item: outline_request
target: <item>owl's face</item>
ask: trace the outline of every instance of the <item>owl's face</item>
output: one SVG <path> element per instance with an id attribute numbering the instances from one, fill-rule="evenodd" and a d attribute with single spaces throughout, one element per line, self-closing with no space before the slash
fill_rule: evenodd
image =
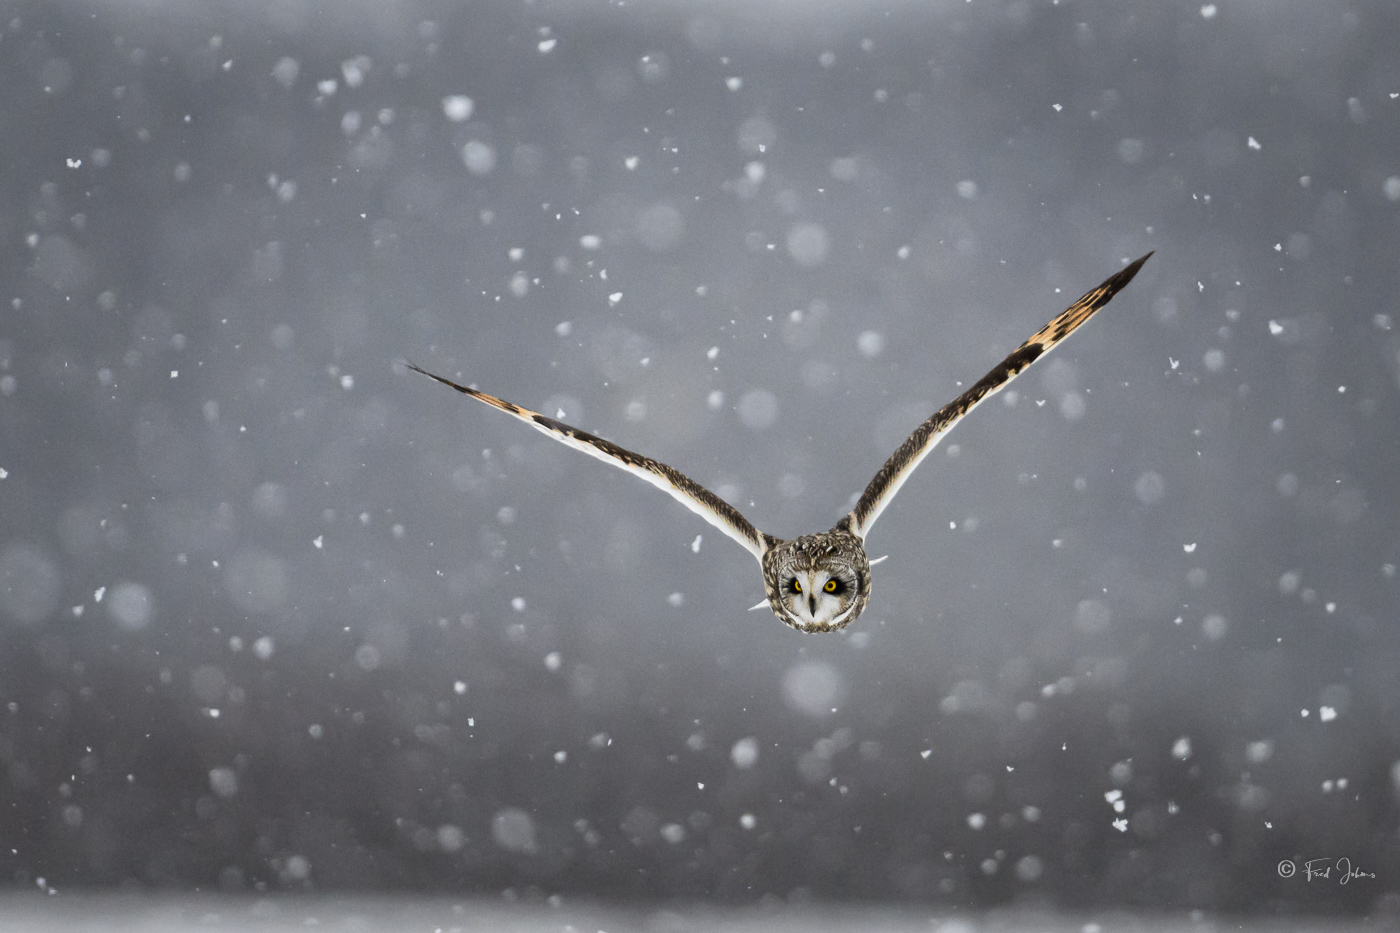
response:
<path id="1" fill-rule="evenodd" d="M 806 633 L 827 632 L 841 629 L 858 617 L 867 604 L 870 593 L 870 566 L 860 538 L 836 529 L 828 533 L 806 536 L 783 543 L 769 550 L 763 560 L 765 585 L 770 606 L 781 621 L 795 629 Z"/>

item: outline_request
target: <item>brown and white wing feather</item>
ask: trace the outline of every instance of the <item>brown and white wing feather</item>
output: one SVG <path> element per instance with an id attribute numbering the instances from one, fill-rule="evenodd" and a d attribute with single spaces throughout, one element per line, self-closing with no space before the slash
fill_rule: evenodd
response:
<path id="1" fill-rule="evenodd" d="M 731 505 L 675 469 L 549 417 L 457 383 L 412 364 L 405 364 L 411 369 L 517 418 L 561 443 L 626 471 L 661 489 L 744 547 L 761 561 L 766 547 L 764 536 Z"/>
<path id="2" fill-rule="evenodd" d="M 844 520 L 851 532 L 863 539 L 873 524 L 909 476 L 948 431 L 984 399 L 996 393 L 1043 354 L 1052 349 L 1111 300 L 1113 296 L 1130 282 L 1152 253 L 1149 252 L 1090 291 L 1030 338 L 964 393 L 924 421 L 884 464 L 867 486 L 851 513 Z"/>

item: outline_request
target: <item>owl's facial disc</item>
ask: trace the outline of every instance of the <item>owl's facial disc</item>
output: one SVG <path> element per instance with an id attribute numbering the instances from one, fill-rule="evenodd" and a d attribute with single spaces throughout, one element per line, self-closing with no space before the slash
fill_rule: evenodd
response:
<path id="1" fill-rule="evenodd" d="M 846 568 L 831 567 L 797 570 L 790 570 L 784 578 L 776 600 L 769 600 L 775 612 L 784 622 L 804 632 L 819 632 L 832 631 L 843 627 L 859 615 L 865 601 L 855 599 L 858 582 L 854 573 Z"/>

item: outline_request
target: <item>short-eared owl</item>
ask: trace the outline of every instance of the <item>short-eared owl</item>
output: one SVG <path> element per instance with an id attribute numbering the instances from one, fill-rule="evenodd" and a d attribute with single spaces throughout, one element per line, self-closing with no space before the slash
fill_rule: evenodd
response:
<path id="1" fill-rule="evenodd" d="M 410 364 L 409 368 L 507 413 L 568 446 L 630 472 L 665 491 L 747 549 L 761 564 L 768 603 L 781 621 L 799 631 L 809 633 L 835 631 L 846 626 L 864 611 L 871 593 L 871 566 L 863 542 L 871 527 L 912 472 L 954 425 L 986 398 L 994 394 L 1046 352 L 1056 346 L 1128 284 L 1151 255 L 1150 251 L 1093 289 L 1030 338 L 970 388 L 919 425 L 876 473 L 851 511 L 829 531 L 786 540 L 759 531 L 732 506 L 675 469 L 546 416 L 457 383 Z"/>

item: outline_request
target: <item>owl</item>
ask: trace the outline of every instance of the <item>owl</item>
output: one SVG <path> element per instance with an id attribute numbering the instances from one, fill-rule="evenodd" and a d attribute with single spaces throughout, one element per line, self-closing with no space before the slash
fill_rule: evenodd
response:
<path id="1" fill-rule="evenodd" d="M 408 368 L 519 419 L 561 443 L 624 470 L 665 491 L 750 552 L 760 562 L 767 602 L 780 621 L 802 633 L 839 631 L 861 615 L 872 593 L 871 563 L 864 542 L 872 526 L 912 473 L 954 425 L 1079 327 L 1130 282 L 1151 255 L 1151 251 L 1105 280 L 1032 336 L 971 387 L 920 424 L 875 474 L 850 512 L 841 518 L 831 530 L 786 540 L 761 532 L 730 504 L 670 466 L 631 451 L 562 422 L 408 364 Z"/>

